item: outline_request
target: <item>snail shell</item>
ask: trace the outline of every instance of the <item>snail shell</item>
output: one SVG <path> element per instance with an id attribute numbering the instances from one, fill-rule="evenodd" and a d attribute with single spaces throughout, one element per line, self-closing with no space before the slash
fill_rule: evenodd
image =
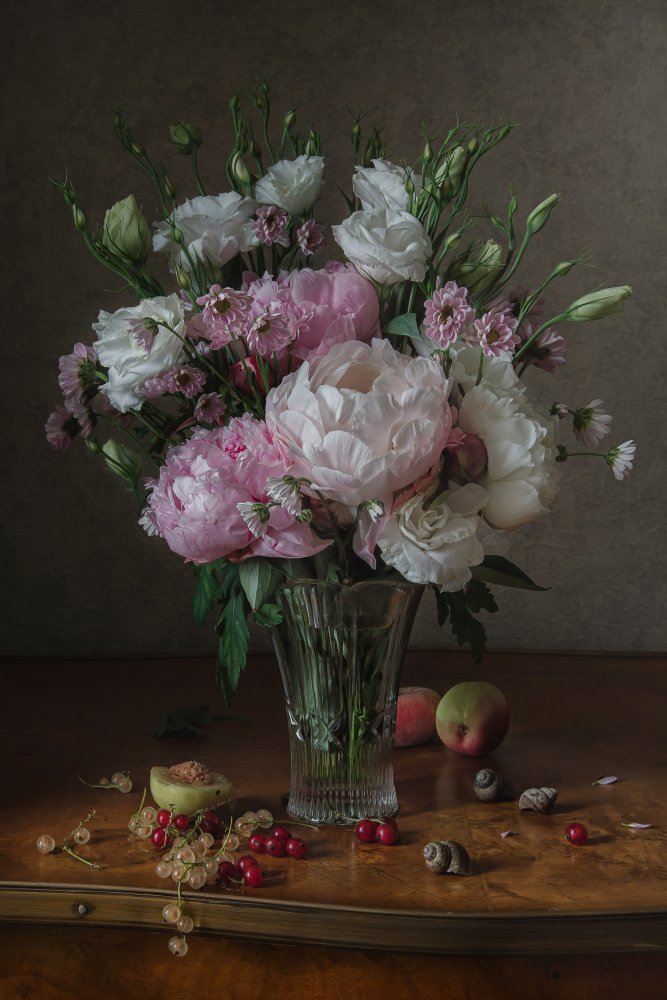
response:
<path id="1" fill-rule="evenodd" d="M 549 814 L 552 810 L 558 795 L 558 790 L 550 787 L 544 787 L 540 788 L 530 788 L 523 792 L 519 800 L 519 810 L 532 810 L 544 814 Z"/>
<path id="2" fill-rule="evenodd" d="M 497 771 L 490 768 L 484 768 L 477 772 L 474 779 L 474 791 L 477 798 L 482 801 L 489 802 L 498 800 L 502 793 L 504 785 L 504 780 L 502 775 Z"/>
<path id="3" fill-rule="evenodd" d="M 435 874 L 444 874 L 467 875 L 471 874 L 470 858 L 465 848 L 457 842 L 449 841 L 430 842 L 424 847 L 423 852 L 427 868 Z"/>

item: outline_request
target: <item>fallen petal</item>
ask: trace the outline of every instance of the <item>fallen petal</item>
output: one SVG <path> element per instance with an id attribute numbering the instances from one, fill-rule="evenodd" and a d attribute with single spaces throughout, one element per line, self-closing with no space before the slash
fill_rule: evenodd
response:
<path id="1" fill-rule="evenodd" d="M 592 785 L 608 785 L 618 782 L 618 776 L 608 776 L 606 777 L 602 777 L 593 782 Z"/>
<path id="2" fill-rule="evenodd" d="M 646 829 L 650 828 L 654 825 L 650 823 L 629 822 L 627 823 L 621 823 L 622 826 L 634 829 Z"/>
<path id="3" fill-rule="evenodd" d="M 510 830 L 508 830 L 501 833 L 501 837 L 504 838 L 514 836 L 514 832 Z"/>

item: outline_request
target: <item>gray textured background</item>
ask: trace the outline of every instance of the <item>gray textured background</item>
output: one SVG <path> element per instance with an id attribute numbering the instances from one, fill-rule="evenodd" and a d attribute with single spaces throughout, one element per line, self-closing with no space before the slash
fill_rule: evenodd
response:
<path id="1" fill-rule="evenodd" d="M 6 408 L 4 445 L 11 458 L 2 493 L 3 560 L 7 587 L 2 653 L 15 655 L 176 654 L 213 652 L 213 635 L 190 624 L 191 573 L 161 542 L 148 539 L 134 522 L 132 505 L 115 479 L 78 444 L 64 453 L 53 453 L 44 440 L 43 423 L 58 399 L 57 358 L 79 340 L 91 340 L 97 312 L 132 302 L 84 251 L 67 210 L 48 178 L 68 172 L 89 215 L 101 223 L 105 209 L 132 190 L 149 215 L 153 197 L 113 135 L 111 109 L 119 106 L 155 159 L 165 158 L 182 197 L 192 195 L 185 158 L 173 157 L 165 140 L 170 122 L 197 121 L 206 135 L 200 161 L 208 190 L 225 190 L 224 160 L 231 138 L 226 102 L 235 88 L 247 93 L 261 70 L 270 74 L 277 107 L 297 97 L 302 121 L 317 123 L 327 144 L 329 181 L 348 179 L 348 108 L 368 110 L 370 122 L 382 117 L 394 160 L 410 159 L 420 148 L 420 125 L 448 128 L 456 118 L 486 121 L 508 115 L 522 126 L 478 168 L 469 204 L 502 206 L 510 179 L 520 200 L 520 217 L 554 189 L 564 192 L 561 204 L 536 242 L 523 277 L 537 279 L 554 263 L 588 247 L 594 249 L 593 265 L 579 270 L 549 299 L 555 310 L 598 284 L 631 284 L 636 292 L 623 314 L 594 324 L 569 324 L 569 366 L 557 377 L 535 372 L 532 385 L 547 405 L 557 398 L 580 405 L 599 395 L 615 416 L 609 443 L 635 438 L 639 451 L 633 476 L 619 485 L 602 461 L 568 463 L 554 514 L 514 535 L 498 535 L 497 547 L 552 591 L 539 595 L 498 592 L 502 611 L 487 620 L 491 646 L 540 649 L 657 650 L 665 648 L 664 394 L 665 154 L 667 14 L 660 0 L 467 2 L 411 5 L 396 1 L 317 5 L 303 0 L 248 5 L 168 0 L 74 0 L 44 4 L 30 0 L 5 5 L 4 262 L 2 400 Z M 412 643 L 417 646 L 448 645 L 428 602 L 423 606 Z M 331 183 L 320 214 L 326 222 L 338 221 L 346 212 Z"/>

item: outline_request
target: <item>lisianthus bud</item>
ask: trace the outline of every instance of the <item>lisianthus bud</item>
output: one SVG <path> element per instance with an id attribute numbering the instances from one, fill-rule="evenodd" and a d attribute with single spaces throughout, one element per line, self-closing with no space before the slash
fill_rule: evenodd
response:
<path id="1" fill-rule="evenodd" d="M 175 265 L 175 275 L 179 287 L 185 291 L 189 290 L 191 286 L 191 282 L 189 276 L 185 270 L 178 265 Z"/>
<path id="2" fill-rule="evenodd" d="M 176 192 L 173 184 L 171 180 L 166 173 L 164 176 L 164 189 L 167 196 L 168 197 L 173 200 L 175 198 Z"/>
<path id="3" fill-rule="evenodd" d="M 148 224 L 137 204 L 133 194 L 114 204 L 105 214 L 103 233 L 103 243 L 106 249 L 130 263 L 141 265 L 145 263 L 151 248 L 151 238 Z"/>
<path id="4" fill-rule="evenodd" d="M 145 148 L 139 144 L 133 142 L 130 146 L 130 149 L 133 155 L 140 158 L 145 155 Z"/>
<path id="5" fill-rule="evenodd" d="M 126 485 L 132 490 L 138 481 L 141 471 L 141 460 L 136 452 L 110 438 L 101 448 L 102 454 L 109 469 L 125 481 Z"/>
<path id="6" fill-rule="evenodd" d="M 571 260 L 573 261 L 564 261 L 557 264 L 554 269 L 554 274 L 560 277 L 567 275 L 576 262 L 577 261 Z"/>
<path id="7" fill-rule="evenodd" d="M 247 167 L 244 162 L 241 154 L 237 152 L 232 158 L 232 163 L 231 168 L 234 176 L 241 186 L 246 188 L 251 185 L 251 177 Z"/>
<path id="8" fill-rule="evenodd" d="M 320 142 L 318 134 L 313 130 L 311 128 L 304 150 L 305 155 L 319 155 L 320 149 Z"/>
<path id="9" fill-rule="evenodd" d="M 534 209 L 529 214 L 526 221 L 526 228 L 529 233 L 535 234 L 541 230 L 548 221 L 552 210 L 558 202 L 560 198 L 560 193 L 554 193 L 542 202 Z"/>
<path id="10" fill-rule="evenodd" d="M 485 290 L 493 281 L 502 264 L 503 252 L 499 244 L 494 241 L 489 240 L 480 248 L 472 253 L 467 260 L 459 264 L 454 275 L 460 285 L 465 285 L 469 291 L 479 293 Z"/>
<path id="11" fill-rule="evenodd" d="M 433 158 L 433 153 L 431 145 L 427 139 L 422 154 L 422 159 L 425 165 L 426 164 L 430 163 Z"/>
<path id="12" fill-rule="evenodd" d="M 482 475 L 487 465 L 488 459 L 487 449 L 479 436 L 473 433 L 465 433 L 458 431 L 446 447 L 444 455 L 444 471 L 449 478 L 476 481 Z"/>
<path id="13" fill-rule="evenodd" d="M 467 150 L 468 154 L 472 155 L 477 152 L 479 147 L 479 143 L 477 138 L 473 138 L 468 142 L 467 146 Z"/>
<path id="14" fill-rule="evenodd" d="M 170 133 L 171 139 L 178 152 L 184 154 L 191 154 L 202 142 L 202 134 L 200 128 L 196 125 L 188 123 L 177 123 L 179 124 L 170 126 Z"/>
<path id="15" fill-rule="evenodd" d="M 595 320 L 622 311 L 625 299 L 632 294 L 632 288 L 626 285 L 602 289 L 587 294 L 570 305 L 565 314 L 567 319 L 573 321 L 586 321 Z"/>
<path id="16" fill-rule="evenodd" d="M 87 225 L 87 218 L 84 211 L 74 204 L 73 209 L 73 215 L 75 227 L 81 232 L 85 232 Z"/>
<path id="17" fill-rule="evenodd" d="M 457 146 L 443 158 L 435 173 L 435 179 L 438 185 L 442 187 L 446 183 L 448 189 L 444 192 L 449 196 L 457 191 L 459 186 L 461 177 L 466 161 L 466 150 L 461 146 Z"/>
<path id="18" fill-rule="evenodd" d="M 296 113 L 294 109 L 289 109 L 285 115 L 283 119 L 283 127 L 286 131 L 290 131 L 293 127 L 295 123 L 296 119 Z"/>

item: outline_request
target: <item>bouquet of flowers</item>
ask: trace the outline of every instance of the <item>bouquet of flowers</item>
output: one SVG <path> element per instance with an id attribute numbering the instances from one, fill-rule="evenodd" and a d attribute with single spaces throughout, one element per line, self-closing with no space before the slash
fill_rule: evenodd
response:
<path id="1" fill-rule="evenodd" d="M 78 343 L 60 362 L 59 382 L 64 398 L 45 424 L 49 443 L 63 449 L 78 435 L 136 497 L 141 525 L 195 568 L 195 617 L 218 605 L 219 677 L 227 697 L 235 690 L 246 655 L 249 618 L 271 627 L 282 619 L 274 594 L 287 580 L 312 579 L 346 584 L 380 578 L 434 587 L 440 623 L 451 622 L 456 638 L 481 656 L 485 632 L 476 614 L 497 609 L 488 584 L 535 587 L 523 572 L 493 551 L 493 529 L 512 531 L 548 512 L 559 487 L 560 465 L 574 454 L 599 454 L 620 481 L 632 467 L 634 442 L 597 450 L 612 421 L 598 398 L 578 407 L 557 401 L 547 413 L 532 401 L 523 377 L 533 367 L 550 376 L 566 363 L 564 324 L 592 321 L 620 311 L 631 290 L 626 286 L 596 289 L 550 317 L 543 295 L 586 256 L 558 262 L 534 288 L 521 289 L 518 268 L 560 199 L 553 193 L 518 222 L 518 201 L 512 190 L 503 213 L 484 212 L 494 238 L 478 237 L 465 207 L 471 175 L 479 161 L 510 134 L 511 125 L 455 126 L 439 141 L 427 139 L 416 166 L 390 161 L 379 127 L 364 135 L 361 115 L 352 123 L 353 174 L 345 218 L 327 234 L 315 214 L 326 171 L 320 136 L 314 128 L 299 133 L 294 107 L 273 130 L 269 87 L 261 80 L 254 94 L 255 112 L 248 115 L 237 96 L 230 101 L 235 143 L 226 163 L 226 180 L 208 192 L 197 164 L 202 135 L 197 125 L 180 123 L 170 128 L 175 151 L 191 158 L 197 194 L 181 201 L 164 167 L 156 165 L 118 112 L 113 120 L 118 139 L 157 193 L 158 217 L 151 226 L 132 194 L 112 206 L 100 227 L 91 226 L 69 179 L 58 183 L 88 250 L 135 294 L 137 302 L 98 315 L 93 344 Z M 558 427 L 567 420 L 579 445 L 573 451 L 558 441 Z M 168 265 L 168 287 L 159 278 L 160 258 Z"/>

